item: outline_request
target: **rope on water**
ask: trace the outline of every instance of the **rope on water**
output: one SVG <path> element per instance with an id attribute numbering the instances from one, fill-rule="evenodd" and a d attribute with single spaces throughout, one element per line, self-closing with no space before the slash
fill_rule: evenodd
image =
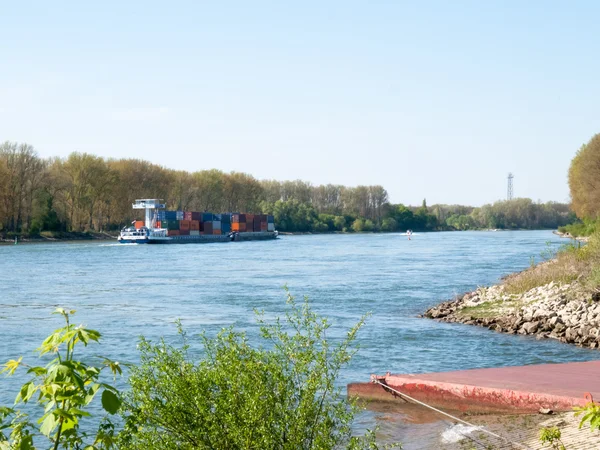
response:
<path id="1" fill-rule="evenodd" d="M 430 409 L 436 412 L 468 426 L 473 427 L 480 431 L 503 441 L 519 448 L 526 450 L 531 450 L 530 448 L 519 443 L 510 440 L 502 436 L 492 432 L 480 426 L 475 425 L 427 404 L 399 391 L 380 381 L 376 376 L 372 376 L 372 382 L 381 385 L 384 389 L 392 391 L 406 400 L 407 399 L 413 402 Z"/>

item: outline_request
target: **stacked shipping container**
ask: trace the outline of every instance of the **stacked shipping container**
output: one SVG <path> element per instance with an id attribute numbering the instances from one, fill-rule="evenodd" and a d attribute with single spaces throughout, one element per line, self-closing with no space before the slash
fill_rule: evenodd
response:
<path id="1" fill-rule="evenodd" d="M 270 215 L 237 214 L 232 214 L 231 219 L 231 227 L 232 231 L 247 232 L 275 231 L 274 217 Z"/>
<path id="2" fill-rule="evenodd" d="M 157 217 L 157 226 L 168 229 L 168 236 L 182 235 L 227 234 L 232 231 L 239 232 L 244 232 L 275 231 L 273 216 L 267 215 L 260 215 L 233 213 L 216 214 L 203 212 L 171 211 L 159 211 Z"/>

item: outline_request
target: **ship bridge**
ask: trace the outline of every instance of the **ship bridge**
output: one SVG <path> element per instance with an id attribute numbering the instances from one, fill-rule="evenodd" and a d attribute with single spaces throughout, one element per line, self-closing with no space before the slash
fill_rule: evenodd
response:
<path id="1" fill-rule="evenodd" d="M 162 203 L 162 199 L 136 199 L 132 206 L 133 209 L 141 209 L 145 210 L 145 226 L 149 229 L 153 229 L 153 222 L 154 216 L 153 211 L 159 209 L 163 209 L 167 206 Z"/>

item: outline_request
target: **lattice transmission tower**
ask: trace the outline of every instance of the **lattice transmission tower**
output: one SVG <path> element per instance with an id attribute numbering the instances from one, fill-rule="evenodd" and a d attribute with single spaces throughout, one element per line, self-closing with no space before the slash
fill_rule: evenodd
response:
<path id="1" fill-rule="evenodd" d="M 508 176 L 507 196 L 507 200 L 509 200 L 509 201 L 513 199 L 513 179 L 514 177 L 512 173 L 509 173 Z"/>

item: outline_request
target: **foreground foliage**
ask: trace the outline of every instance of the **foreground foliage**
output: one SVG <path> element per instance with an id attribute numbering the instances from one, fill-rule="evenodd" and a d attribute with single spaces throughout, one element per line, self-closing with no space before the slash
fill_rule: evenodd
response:
<path id="1" fill-rule="evenodd" d="M 584 407 L 578 408 L 574 408 L 576 416 L 582 416 L 579 426 L 580 429 L 588 423 L 591 431 L 595 431 L 600 430 L 600 405 L 594 402 L 588 402 Z"/>
<path id="2" fill-rule="evenodd" d="M 561 439 L 562 433 L 558 427 L 554 426 L 549 428 L 542 428 L 540 431 L 540 441 L 541 443 L 550 445 L 553 450 L 566 450 L 566 449 Z"/>
<path id="3" fill-rule="evenodd" d="M 311 311 L 307 300 L 298 305 L 288 292 L 286 320 L 269 324 L 258 314 L 263 345 L 256 347 L 251 346 L 246 335 L 230 328 L 222 331 L 213 339 L 201 334 L 204 355 L 198 362 L 194 362 L 188 338 L 183 330 L 179 329 L 183 342 L 180 347 L 169 345 L 163 340 L 155 344 L 143 339 L 140 344 L 141 364 L 133 369 L 130 380 L 131 390 L 126 397 L 126 426 L 120 440 L 120 447 L 124 449 L 156 448 L 167 449 L 331 449 L 344 446 L 350 449 L 368 448 L 376 449 L 373 432 L 366 438 L 351 437 L 351 427 L 355 406 L 347 403 L 334 383 L 341 370 L 357 350 L 351 346 L 364 322 L 364 318 L 334 347 L 327 338 L 328 322 Z"/>
<path id="4" fill-rule="evenodd" d="M 112 386 L 100 381 L 102 370 L 109 369 L 114 376 L 121 373 L 120 364 L 104 359 L 96 367 L 74 358 L 75 347 L 100 340 L 100 332 L 71 324 L 70 317 L 75 311 L 56 310 L 67 324 L 50 335 L 38 349 L 40 356 L 52 354 L 56 357 L 45 367 L 27 365 L 21 358 L 7 362 L 2 372 L 12 375 L 24 369 L 33 378 L 21 387 L 15 401 L 15 407 L 0 407 L 0 450 L 33 450 L 38 448 L 99 450 L 104 449 L 329 449 L 345 447 L 350 450 L 378 449 L 374 432 L 368 431 L 365 437 L 351 436 L 351 425 L 357 406 L 345 399 L 335 381 L 341 370 L 357 351 L 354 343 L 357 333 L 364 323 L 364 317 L 334 346 L 326 336 L 331 324 L 311 311 L 307 298 L 299 305 L 288 292 L 286 320 L 269 323 L 257 312 L 263 346 L 253 347 L 244 333 L 236 332 L 231 328 L 225 329 L 211 339 L 202 334 L 203 356 L 199 360 L 192 354 L 188 338 L 179 323 L 179 331 L 184 343 L 178 347 L 169 345 L 163 340 L 156 344 L 142 338 L 140 343 L 141 361 L 140 366 L 133 366 L 130 380 L 131 388 L 125 397 Z M 107 415 L 102 418 L 92 415 L 92 401 L 100 393 L 102 408 L 111 415 L 121 411 L 123 417 L 114 424 Z"/>
<path id="5" fill-rule="evenodd" d="M 114 426 L 106 417 L 98 426 L 98 432 L 91 434 L 81 431 L 81 421 L 91 415 L 87 410 L 97 394 L 101 391 L 101 405 L 108 414 L 115 414 L 121 405 L 118 392 L 114 387 L 100 381 L 101 372 L 107 368 L 115 375 L 122 372 L 119 364 L 105 359 L 96 368 L 74 358 L 75 347 L 79 344 L 86 346 L 91 342 L 98 342 L 101 335 L 97 331 L 70 324 L 70 317 L 75 311 L 66 311 L 60 308 L 54 312 L 63 316 L 66 324 L 46 338 L 38 350 L 40 357 L 52 353 L 56 357 L 44 367 L 27 365 L 21 358 L 7 362 L 2 371 L 12 375 L 22 368 L 33 378 L 23 385 L 15 400 L 15 407 L 0 407 L 0 450 L 31 450 L 36 448 L 71 449 L 84 448 L 90 450 L 114 448 Z M 19 410 L 16 406 L 30 403 L 34 405 L 30 408 Z"/>

